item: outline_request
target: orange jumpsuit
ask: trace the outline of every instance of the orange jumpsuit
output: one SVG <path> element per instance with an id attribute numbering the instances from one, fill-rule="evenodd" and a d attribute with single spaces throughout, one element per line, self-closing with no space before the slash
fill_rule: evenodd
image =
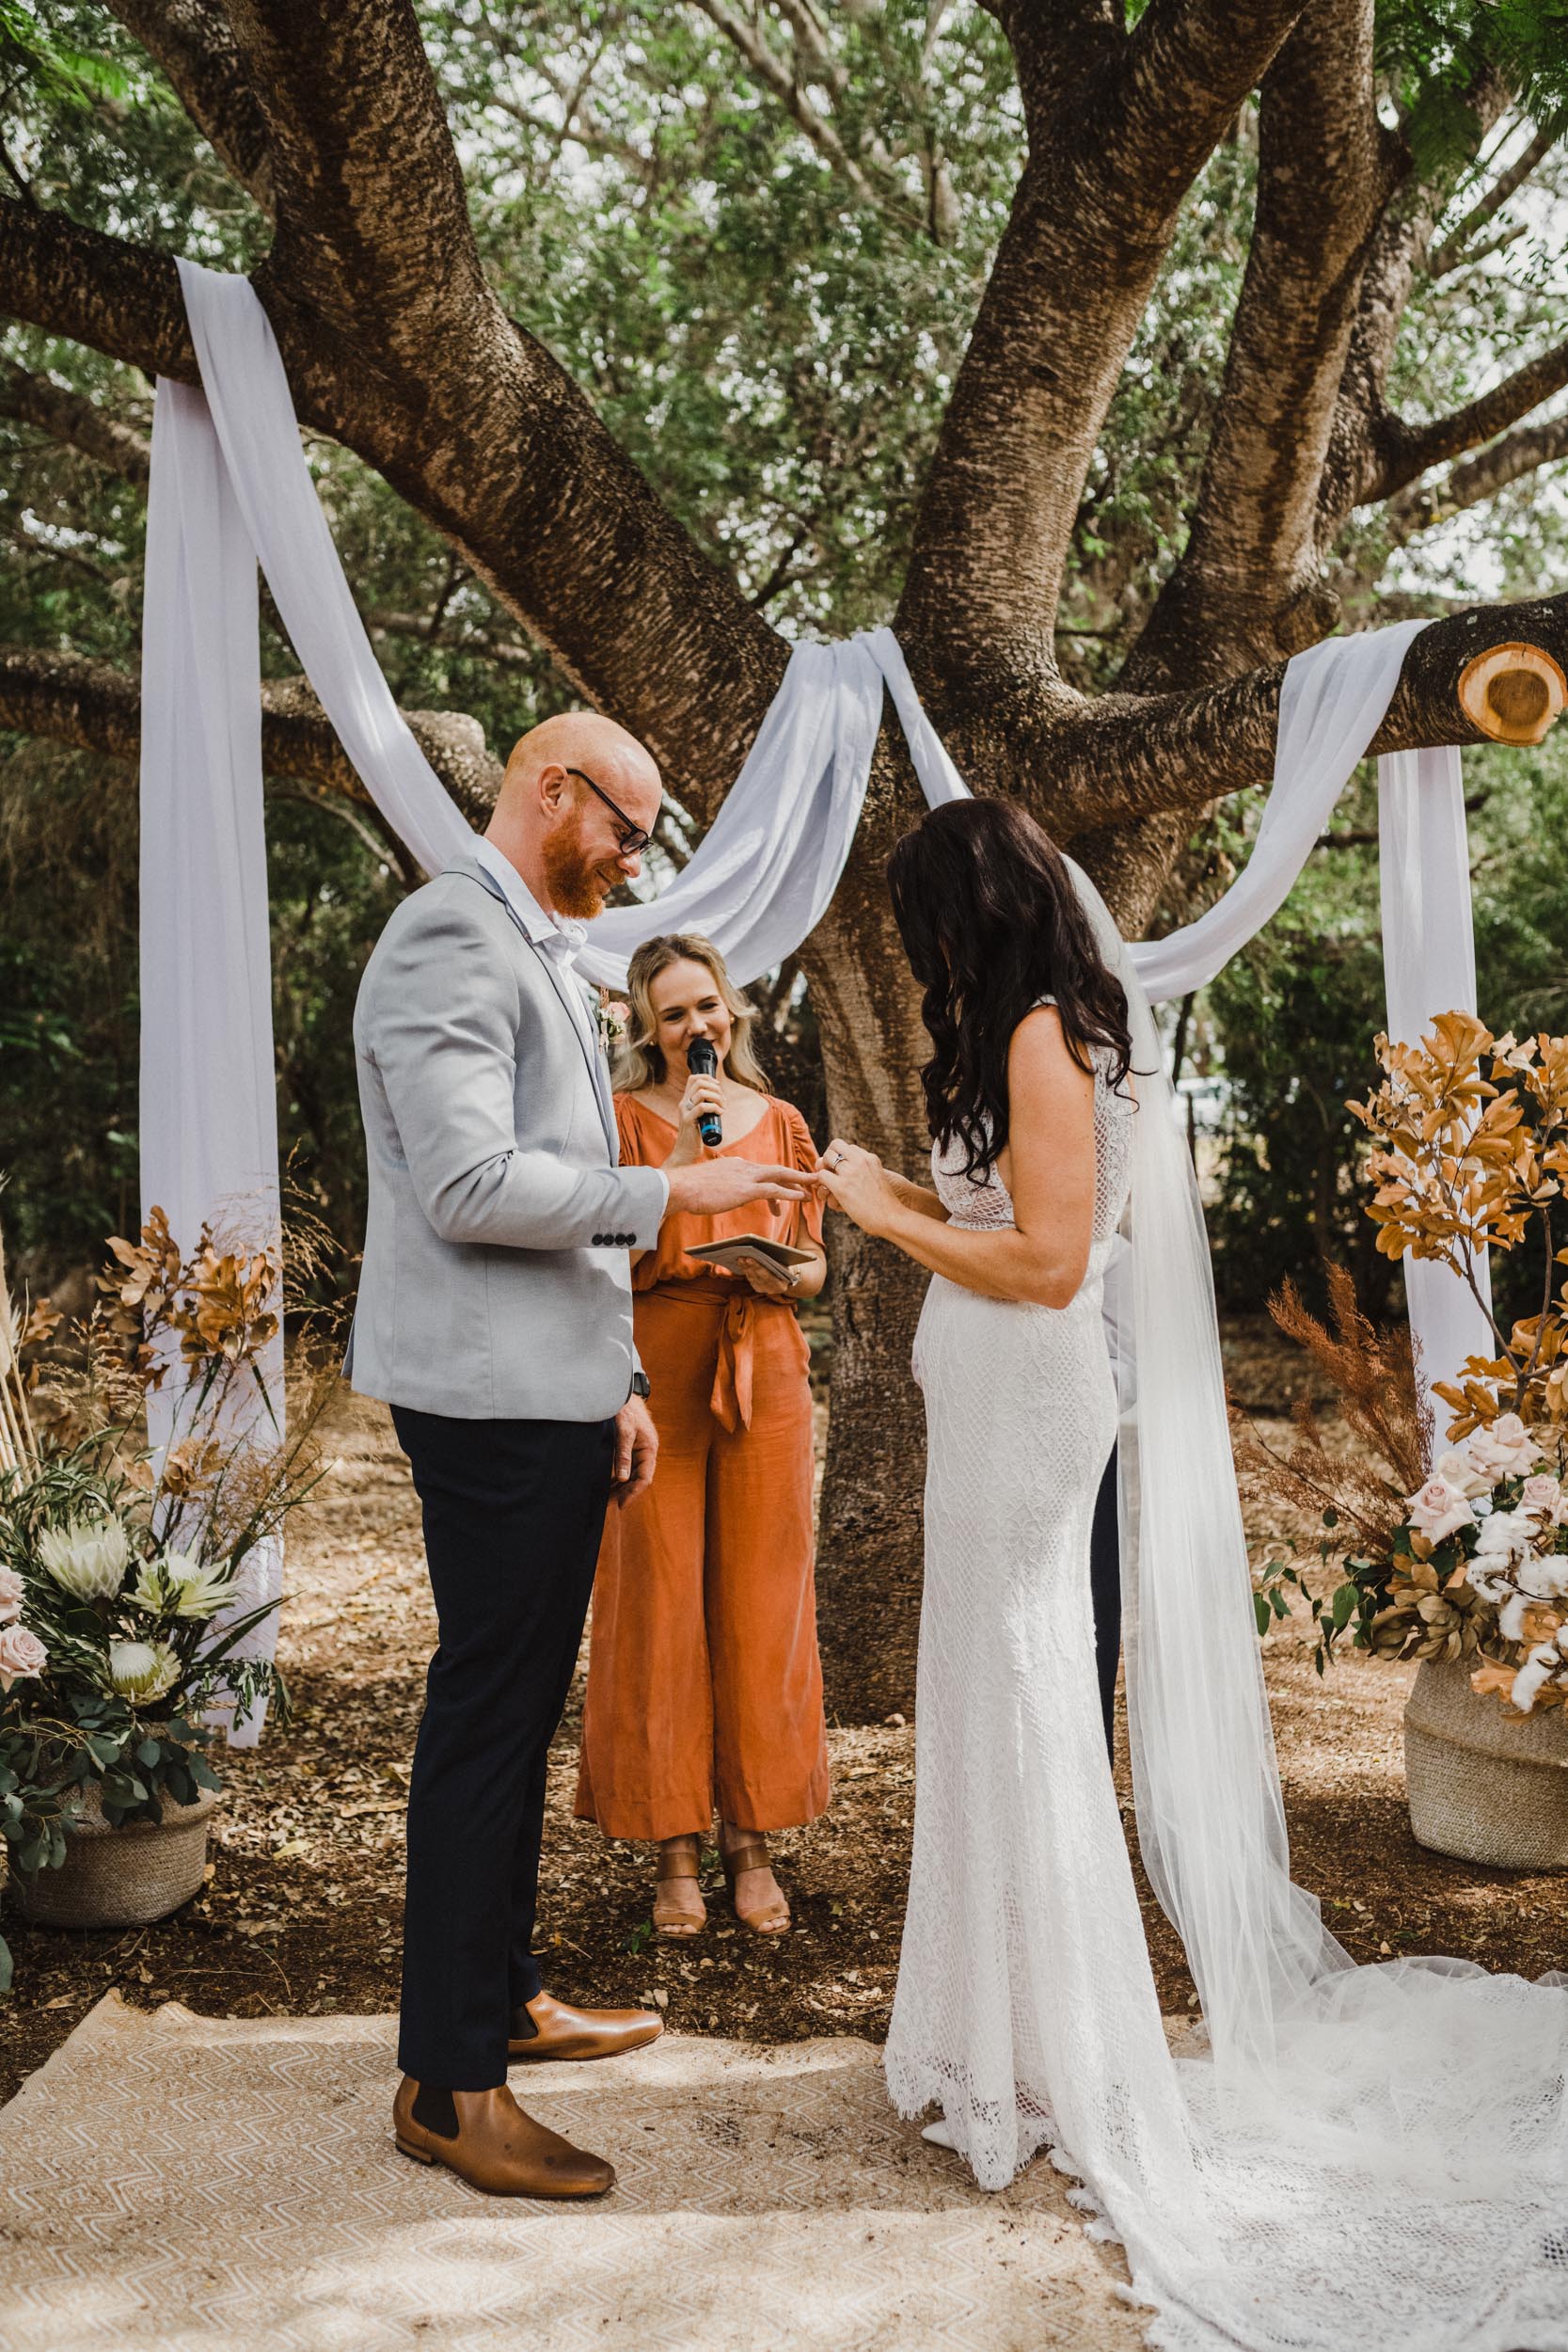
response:
<path id="1" fill-rule="evenodd" d="M 623 1511 L 611 1505 L 597 1565 L 577 1810 L 614 1838 L 656 1840 L 706 1829 L 714 1816 L 763 1832 L 809 1822 L 827 1808 L 829 1775 L 815 1607 L 813 1510 L 813 1422 L 806 1342 L 789 1301 L 762 1298 L 741 1278 L 687 1255 L 687 1245 L 755 1232 L 798 1247 L 821 1246 L 822 1203 L 814 1201 L 755 1204 L 718 1217 L 672 1216 L 633 1270 L 636 1343 L 648 1378 L 660 1451 L 651 1489 Z M 771 1097 L 759 1123 L 722 1152 L 810 1171 L 817 1158 L 804 1121 L 795 1107 Z M 616 1099 L 622 1165 L 661 1165 L 674 1143 L 671 1125 L 625 1093 Z"/>

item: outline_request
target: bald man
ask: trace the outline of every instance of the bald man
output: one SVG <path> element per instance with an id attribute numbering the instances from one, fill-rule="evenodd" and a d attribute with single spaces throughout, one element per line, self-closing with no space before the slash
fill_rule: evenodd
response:
<path id="1" fill-rule="evenodd" d="M 657 1440 L 633 1343 L 628 1249 L 651 1248 L 667 1213 L 710 1214 L 801 1194 L 797 1173 L 732 1157 L 673 1171 L 619 1168 L 610 1078 L 587 987 L 572 970 L 584 930 L 617 883 L 635 878 L 662 799 L 657 764 L 635 739 L 604 718 L 578 713 L 548 720 L 515 744 L 485 837 L 395 912 L 365 968 L 354 1030 L 369 1164 L 368 1227 L 349 1364 L 356 1388 L 388 1403 L 419 1494 L 438 1630 L 410 1785 L 396 2147 L 495 2193 L 575 2198 L 603 2194 L 614 2170 L 531 2119 L 507 2088 L 508 2064 L 590 2058 L 650 2042 L 661 2028 L 657 2013 L 570 2010 L 545 1991 L 532 1945 L 549 1745 L 571 1684 L 608 1502 L 627 1502 L 652 1479 Z"/>

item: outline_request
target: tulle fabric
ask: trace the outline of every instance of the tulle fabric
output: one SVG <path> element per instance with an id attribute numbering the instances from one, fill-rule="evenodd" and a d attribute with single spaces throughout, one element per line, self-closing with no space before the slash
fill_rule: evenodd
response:
<path id="1" fill-rule="evenodd" d="M 1182 1939 L 1200 1995 L 1208 2049 L 1173 2058 L 1165 2043 L 1094 1703 L 1085 1503 L 1103 1449 L 1072 1479 L 1052 1428 L 1073 1425 L 1083 1381 L 1106 1376 L 1098 1307 L 1034 1364 L 945 1302 L 937 1329 L 923 1322 L 920 1371 L 932 1418 L 982 1450 L 985 1472 L 968 1572 L 959 1513 L 936 1539 L 964 1690 L 923 1637 L 920 1704 L 947 1718 L 945 1820 L 917 1821 L 911 1995 L 890 2039 L 890 2087 L 906 2112 L 939 2099 L 987 2186 L 1042 2145 L 1081 2182 L 1074 2198 L 1124 2244 L 1151 2343 L 1168 2352 L 1568 2352 L 1568 1986 L 1557 1976 L 1533 1984 L 1438 1957 L 1358 1967 L 1326 1930 L 1314 1899 L 1293 1885 L 1229 1444 L 1208 1247 L 1195 1179 L 1147 999 L 1104 906 L 1082 876 L 1077 882 L 1130 1001 L 1138 1098 L 1123 1246 L 1090 1270 L 1112 1285 L 1130 1731 L 1139 1843 L 1151 1883 Z M 997 1599 L 979 1545 L 1012 1545 L 1026 1525 L 1057 1588 L 1049 1616 L 1002 1618 L 1012 1672 L 996 1705 Z M 943 1910 L 916 1897 L 958 1872 L 966 1900 Z M 988 1434 L 1022 1421 L 1043 1442 L 997 1447 Z M 993 2129 L 1002 2067 L 1011 2067 L 1008 2127 Z M 1016 1687 L 1025 1662 L 1037 1678 L 1032 1700 Z M 1004 1753 L 978 1756 L 988 1726 Z"/>

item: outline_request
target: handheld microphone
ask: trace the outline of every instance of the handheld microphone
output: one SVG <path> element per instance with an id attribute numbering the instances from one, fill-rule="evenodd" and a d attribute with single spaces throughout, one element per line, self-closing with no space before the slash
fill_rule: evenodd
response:
<path id="1" fill-rule="evenodd" d="M 687 1049 L 688 1070 L 693 1074 L 712 1075 L 718 1072 L 718 1057 L 712 1042 L 705 1038 L 698 1037 L 691 1040 Z M 698 1124 L 700 1137 L 705 1146 L 711 1149 L 719 1147 L 722 1140 L 722 1129 L 721 1118 L 716 1113 L 706 1113 L 700 1118 Z"/>

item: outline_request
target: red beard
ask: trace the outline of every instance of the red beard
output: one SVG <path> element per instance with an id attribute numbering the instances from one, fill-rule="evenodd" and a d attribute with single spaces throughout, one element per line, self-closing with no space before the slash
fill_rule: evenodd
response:
<path id="1" fill-rule="evenodd" d="M 553 911 L 571 919 L 591 920 L 597 916 L 620 875 L 618 869 L 593 863 L 585 854 L 579 828 L 574 827 L 569 833 L 564 830 L 546 838 L 543 850 L 544 868 Z"/>

